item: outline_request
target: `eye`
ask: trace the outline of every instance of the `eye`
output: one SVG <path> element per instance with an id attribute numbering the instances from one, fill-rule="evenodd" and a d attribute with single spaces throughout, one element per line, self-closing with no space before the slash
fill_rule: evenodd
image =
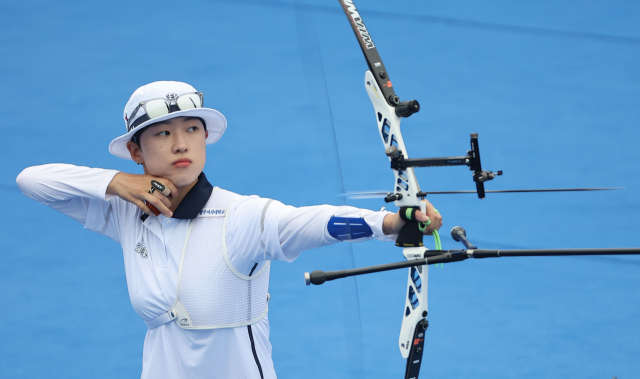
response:
<path id="1" fill-rule="evenodd" d="M 166 136 L 170 135 L 170 132 L 168 131 L 162 131 L 158 133 L 155 135 L 162 136 Z"/>
<path id="2" fill-rule="evenodd" d="M 198 130 L 198 127 L 197 126 L 194 126 L 190 127 L 186 130 L 189 132 L 194 132 Z"/>

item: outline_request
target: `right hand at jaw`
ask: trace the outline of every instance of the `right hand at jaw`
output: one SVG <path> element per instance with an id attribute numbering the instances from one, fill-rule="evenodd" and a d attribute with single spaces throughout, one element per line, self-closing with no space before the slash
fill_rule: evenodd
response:
<path id="1" fill-rule="evenodd" d="M 148 203 L 154 206 L 161 213 L 167 217 L 171 217 L 174 213 L 168 208 L 172 205 L 169 197 L 176 197 L 178 194 L 178 188 L 169 180 L 164 178 L 143 174 L 130 174 L 119 171 L 108 185 L 106 193 L 111 195 L 115 195 L 135 205 L 148 215 L 155 214 L 147 204 Z M 148 192 L 152 188 L 151 181 L 155 180 L 166 186 L 171 192 L 167 197 L 157 190 L 152 194 Z"/>

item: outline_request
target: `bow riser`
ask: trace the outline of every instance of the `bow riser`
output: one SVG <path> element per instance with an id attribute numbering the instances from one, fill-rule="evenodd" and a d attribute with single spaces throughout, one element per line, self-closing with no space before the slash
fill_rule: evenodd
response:
<path id="1" fill-rule="evenodd" d="M 416 328 L 426 317 L 428 309 L 427 293 L 428 273 L 427 265 L 408 269 L 408 279 L 403 316 L 398 345 L 403 358 L 407 359 L 411 353 L 411 349 L 414 345 L 414 337 Z M 379 133 L 386 151 L 390 147 L 395 145 L 405 159 L 409 159 L 401 133 L 400 126 L 401 118 L 397 116 L 394 108 L 389 105 L 370 71 L 366 71 L 365 76 L 365 88 L 369 96 L 375 111 Z M 394 187 L 394 193 L 401 195 L 400 199 L 395 201 L 395 205 L 399 208 L 420 206 L 422 212 L 426 212 L 426 206 L 416 194 L 421 191 L 412 167 L 404 170 L 393 169 L 395 178 Z M 403 249 L 403 254 L 407 260 L 423 259 L 426 248 L 422 247 L 409 247 Z"/>
<path id="2" fill-rule="evenodd" d="M 367 71 L 365 74 L 365 87 L 375 110 L 379 133 L 381 137 L 385 150 L 392 146 L 396 146 L 403 155 L 405 159 L 409 159 L 400 129 L 401 118 L 396 115 L 394 108 L 387 103 L 371 72 Z M 420 199 L 417 195 L 420 190 L 412 167 L 403 170 L 399 170 L 393 169 L 395 177 L 394 188 L 394 192 L 401 195 L 400 199 L 395 201 L 395 204 L 398 208 L 406 206 L 410 207 L 420 206 Z M 389 159 L 391 163 L 391 157 Z"/>

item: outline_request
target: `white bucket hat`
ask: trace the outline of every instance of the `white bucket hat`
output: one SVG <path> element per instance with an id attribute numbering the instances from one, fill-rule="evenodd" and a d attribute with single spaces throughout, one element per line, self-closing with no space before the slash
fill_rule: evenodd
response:
<path id="1" fill-rule="evenodd" d="M 127 142 L 131 140 L 135 133 L 154 123 L 177 117 L 197 117 L 204 120 L 208 134 L 205 144 L 213 144 L 219 140 L 227 127 L 227 121 L 223 114 L 216 110 L 209 108 L 203 108 L 201 103 L 188 102 L 196 107 L 190 109 L 180 110 L 178 99 L 187 94 L 196 94 L 192 99 L 198 96 L 202 99 L 202 94 L 197 92 L 195 88 L 186 83 L 173 81 L 157 81 L 138 88 L 131 96 L 124 109 L 124 119 L 127 132 L 113 140 L 109 146 L 109 150 L 112 154 L 125 159 L 132 159 L 126 146 Z M 157 99 L 166 100 L 168 113 L 160 116 L 151 118 L 146 113 L 146 107 L 142 105 Z"/>

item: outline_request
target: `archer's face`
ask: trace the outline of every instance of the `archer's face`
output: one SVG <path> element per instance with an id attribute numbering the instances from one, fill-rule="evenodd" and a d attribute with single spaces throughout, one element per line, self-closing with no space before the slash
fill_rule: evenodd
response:
<path id="1" fill-rule="evenodd" d="M 140 136 L 140 155 L 145 165 L 145 170 L 148 174 L 170 179 L 178 188 L 192 184 L 203 170 L 206 159 L 206 139 L 208 134 L 205 130 L 200 119 L 183 117 L 176 117 L 147 127 Z"/>

